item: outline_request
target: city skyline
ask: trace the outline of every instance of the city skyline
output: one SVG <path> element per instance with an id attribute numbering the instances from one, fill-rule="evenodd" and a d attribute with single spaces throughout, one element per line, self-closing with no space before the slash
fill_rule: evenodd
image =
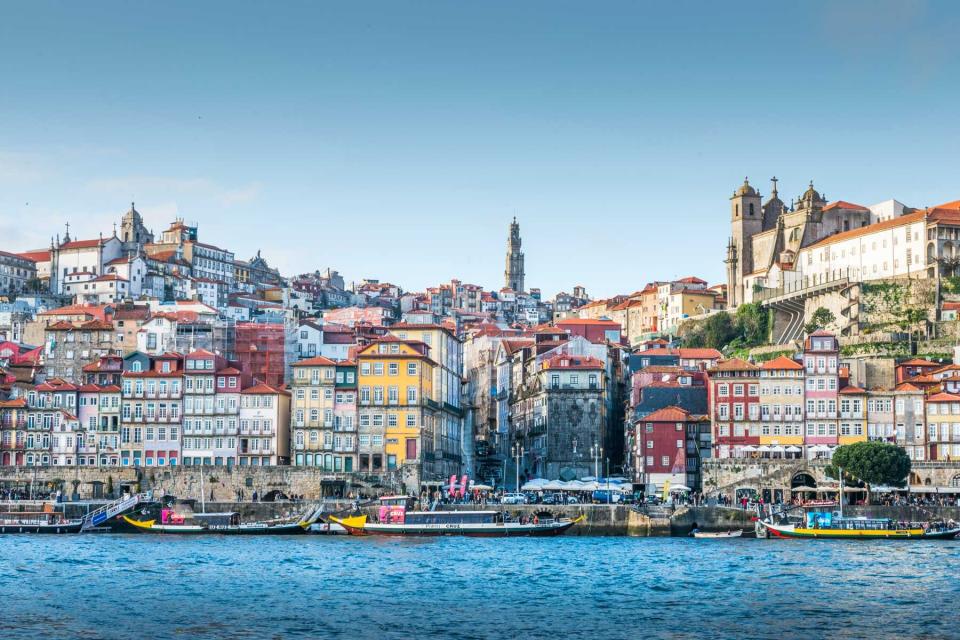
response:
<path id="1" fill-rule="evenodd" d="M 6 132 L 0 144 L 0 231 L 10 249 L 40 248 L 69 221 L 75 238 L 107 233 L 132 199 L 157 233 L 176 216 L 199 222 L 202 236 L 248 258 L 259 250 L 286 275 L 331 266 L 351 280 L 378 277 L 417 291 L 454 277 L 495 289 L 502 283 L 504 241 L 509 222 L 516 215 L 524 238 L 527 287 L 540 287 L 546 297 L 581 283 L 596 298 L 634 291 L 649 280 L 698 275 L 713 284 L 724 281 L 724 244 L 729 222 L 727 198 L 747 174 L 765 196 L 775 173 L 785 200 L 802 192 L 811 178 L 826 197 L 870 205 L 893 197 L 916 208 L 953 200 L 952 163 L 960 131 L 952 115 L 956 53 L 937 44 L 956 22 L 956 10 L 928 12 L 926 3 L 858 3 L 810 8 L 745 7 L 733 18 L 724 7 L 702 5 L 679 23 L 662 8 L 615 4 L 598 13 L 570 4 L 476 7 L 435 5 L 424 11 L 383 5 L 346 9 L 303 5 L 286 16 L 248 5 L 225 14 L 216 4 L 124 12 L 109 4 L 47 12 L 44 4 L 12 8 L 1 30 L 6 89 L 0 113 Z M 884 162 L 890 154 L 910 162 Z"/>

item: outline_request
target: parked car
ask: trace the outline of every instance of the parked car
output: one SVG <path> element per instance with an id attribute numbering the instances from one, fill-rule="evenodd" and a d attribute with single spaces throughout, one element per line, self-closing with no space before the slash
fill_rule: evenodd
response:
<path id="1" fill-rule="evenodd" d="M 621 492 L 609 490 L 594 490 L 592 497 L 595 502 L 606 504 L 615 504 L 620 502 L 623 496 Z"/>
<path id="2" fill-rule="evenodd" d="M 527 504 L 527 498 L 524 494 L 520 493 L 504 493 L 501 499 L 501 504 L 512 504 L 516 505 Z"/>

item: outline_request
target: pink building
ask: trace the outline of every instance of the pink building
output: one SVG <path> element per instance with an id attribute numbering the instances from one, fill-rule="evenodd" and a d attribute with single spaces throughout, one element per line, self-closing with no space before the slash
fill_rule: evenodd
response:
<path id="1" fill-rule="evenodd" d="M 808 335 L 804 345 L 805 395 L 806 410 L 805 445 L 823 445 L 834 446 L 838 445 L 838 411 L 840 380 L 839 353 L 839 345 L 835 336 L 829 332 L 821 330 Z"/>

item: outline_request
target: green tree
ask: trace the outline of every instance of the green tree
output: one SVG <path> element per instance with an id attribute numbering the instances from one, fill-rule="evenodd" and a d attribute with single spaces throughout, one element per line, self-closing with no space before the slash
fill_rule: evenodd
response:
<path id="1" fill-rule="evenodd" d="M 807 334 L 809 334 L 826 327 L 835 321 L 836 319 L 835 315 L 828 309 L 824 307 L 820 307 L 814 311 L 809 322 L 804 327 Z"/>
<path id="2" fill-rule="evenodd" d="M 737 332 L 730 314 L 725 312 L 720 312 L 710 315 L 703 323 L 704 346 L 710 348 L 721 349 L 738 336 Z"/>
<path id="3" fill-rule="evenodd" d="M 757 303 L 742 304 L 736 310 L 736 329 L 744 346 L 757 346 L 767 343 L 769 332 L 769 314 L 758 301 Z"/>
<path id="4" fill-rule="evenodd" d="M 838 447 L 835 451 L 831 462 L 826 471 L 831 477 L 840 478 L 839 469 L 843 470 L 844 477 L 862 482 L 867 485 L 867 500 L 869 504 L 870 486 L 879 484 L 895 486 L 903 486 L 911 470 L 911 462 L 904 449 L 894 444 L 876 441 L 864 441 Z"/>

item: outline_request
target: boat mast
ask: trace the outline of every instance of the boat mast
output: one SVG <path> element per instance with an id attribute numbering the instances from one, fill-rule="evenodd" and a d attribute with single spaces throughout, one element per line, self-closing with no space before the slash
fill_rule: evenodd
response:
<path id="1" fill-rule="evenodd" d="M 842 468 L 839 468 L 839 506 L 840 518 L 843 518 L 843 496 L 844 498 L 843 489 L 843 472 Z"/>

